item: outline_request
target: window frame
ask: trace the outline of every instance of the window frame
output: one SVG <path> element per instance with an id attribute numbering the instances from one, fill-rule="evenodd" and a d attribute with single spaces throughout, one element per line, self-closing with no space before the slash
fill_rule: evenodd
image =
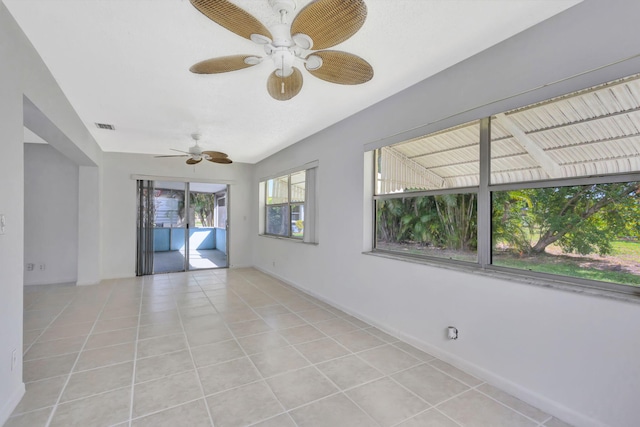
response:
<path id="1" fill-rule="evenodd" d="M 491 197 L 494 192 L 503 191 L 510 191 L 522 189 L 528 189 L 547 188 L 601 184 L 629 182 L 640 181 L 640 171 L 638 172 L 570 178 L 531 181 L 527 182 L 490 185 L 488 189 Z M 605 290 L 634 295 L 640 295 L 640 288 L 635 286 L 581 278 L 507 267 L 492 264 L 493 250 L 492 244 L 489 248 L 490 263 L 486 265 L 481 265 L 481 268 L 494 271 L 510 273 L 552 281 L 559 281 L 581 286 L 587 288 Z M 490 215 L 493 212 L 491 207 Z M 492 226 L 490 223 L 490 230 Z"/>
<path id="2" fill-rule="evenodd" d="M 302 172 L 306 172 L 306 169 L 300 170 L 281 175 L 264 180 L 265 184 L 264 189 L 264 231 L 263 235 L 280 238 L 291 239 L 297 241 L 304 241 L 304 236 L 305 228 L 303 228 L 303 234 L 299 237 L 294 236 L 292 230 L 292 206 L 303 206 L 303 212 L 306 200 L 301 202 L 298 201 L 294 202 L 291 201 L 291 175 Z M 269 207 L 286 207 L 288 212 L 287 231 L 286 235 L 271 233 L 268 232 L 268 222 L 269 218 L 268 211 Z M 283 203 L 268 203 L 268 182 L 274 180 L 287 176 L 287 202 Z"/>
<path id="3" fill-rule="evenodd" d="M 618 294 L 640 296 L 640 287 L 581 278 L 493 265 L 492 260 L 493 255 L 492 238 L 492 216 L 493 212 L 492 193 L 500 191 L 511 191 L 521 189 L 543 188 L 640 181 L 640 171 L 597 175 L 495 184 L 491 184 L 491 120 L 493 116 L 480 118 L 479 152 L 479 186 L 432 190 L 382 194 L 375 194 L 378 174 L 378 148 L 373 155 L 373 181 L 374 185 L 373 204 L 373 239 L 371 253 L 377 253 L 395 258 L 418 262 L 424 262 L 443 265 L 456 266 L 466 270 L 479 270 L 519 277 L 529 281 L 537 280 L 546 284 L 557 283 L 576 289 L 589 289 L 601 291 L 608 291 Z M 377 248 L 377 231 L 376 208 L 378 200 L 465 193 L 477 192 L 477 262 L 463 261 L 426 255 L 408 254 Z"/>

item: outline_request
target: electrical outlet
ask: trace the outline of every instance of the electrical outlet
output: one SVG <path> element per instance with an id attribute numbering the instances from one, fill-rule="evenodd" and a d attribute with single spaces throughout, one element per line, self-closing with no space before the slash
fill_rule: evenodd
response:
<path id="1" fill-rule="evenodd" d="M 29 271 L 33 271 L 35 267 L 35 264 L 33 263 L 27 263 L 26 266 L 26 270 Z"/>
<path id="2" fill-rule="evenodd" d="M 5 234 L 6 222 L 6 217 L 4 214 L 0 214 L 0 234 Z"/>
<path id="3" fill-rule="evenodd" d="M 46 264 L 42 263 L 43 264 L 39 264 L 39 270 L 43 271 L 46 270 Z"/>
<path id="4" fill-rule="evenodd" d="M 448 328 L 447 326 L 447 338 L 451 340 L 457 340 L 458 338 L 458 330 L 457 328 L 453 326 L 449 326 Z"/>
<path id="5" fill-rule="evenodd" d="M 11 365 L 11 371 L 15 371 L 14 370 L 17 364 L 17 350 L 15 349 L 14 348 L 12 352 Z"/>

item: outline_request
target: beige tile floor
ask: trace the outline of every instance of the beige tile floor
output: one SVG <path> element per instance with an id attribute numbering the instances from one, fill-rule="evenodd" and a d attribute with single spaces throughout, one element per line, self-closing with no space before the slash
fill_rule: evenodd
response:
<path id="1" fill-rule="evenodd" d="M 350 426 L 446 427 L 465 426 L 515 427 L 522 426 L 567 427 L 565 423 L 450 365 L 412 347 L 375 328 L 252 268 L 178 273 L 109 281 L 90 287 L 58 286 L 29 287 L 25 291 L 24 350 L 24 377 L 27 392 L 5 426 L 197 426 L 326 427 Z"/>

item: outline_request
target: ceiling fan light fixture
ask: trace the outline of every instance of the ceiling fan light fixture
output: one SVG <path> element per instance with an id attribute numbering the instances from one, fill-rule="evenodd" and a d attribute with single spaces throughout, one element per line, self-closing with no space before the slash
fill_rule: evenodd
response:
<path id="1" fill-rule="evenodd" d="M 188 151 L 184 151 L 171 148 L 170 150 L 179 152 L 185 154 L 177 155 L 166 155 L 154 156 L 157 157 L 189 157 L 185 162 L 189 165 L 194 165 L 199 163 L 203 160 L 207 160 L 214 163 L 227 164 L 232 163 L 227 154 L 219 151 L 208 151 L 210 150 L 203 151 L 198 142 L 201 138 L 201 134 L 197 133 L 193 133 L 191 136 L 195 143 L 193 146 L 189 147 Z"/>
<path id="2" fill-rule="evenodd" d="M 258 57 L 254 56 L 249 56 L 244 59 L 244 62 L 249 65 L 256 65 L 262 62 L 263 58 Z"/>
<path id="3" fill-rule="evenodd" d="M 267 56 L 271 58 L 275 69 L 269 77 L 267 83 L 267 89 L 270 96 L 276 100 L 283 101 L 293 98 L 301 91 L 303 81 L 299 62 L 302 62 L 311 75 L 328 82 L 345 85 L 350 85 L 366 83 L 373 78 L 373 67 L 363 59 L 355 55 L 345 52 L 326 50 L 348 39 L 361 29 L 367 16 L 367 7 L 364 0 L 314 0 L 309 2 L 294 16 L 296 0 L 268 0 L 269 5 L 280 18 L 280 22 L 267 28 L 256 18 L 229 0 L 190 0 L 194 7 L 213 21 L 227 29 L 262 46 Z M 191 71 L 198 74 L 215 74 L 243 69 L 260 63 L 265 59 L 254 55 L 234 55 L 202 61 L 191 67 Z"/>
<path id="4" fill-rule="evenodd" d="M 319 69 L 323 64 L 323 61 L 321 57 L 316 55 L 311 55 L 306 58 L 305 62 L 305 66 L 307 70 L 312 71 Z"/>
<path id="5" fill-rule="evenodd" d="M 294 71 L 293 72 L 293 67 L 292 67 L 287 70 L 286 69 L 286 74 L 283 74 L 282 70 L 280 69 L 276 69 L 275 72 L 276 76 L 280 78 L 284 78 L 288 77 L 292 75 Z"/>
<path id="6" fill-rule="evenodd" d="M 311 50 L 313 46 L 313 41 L 308 35 L 301 33 L 297 33 L 292 36 L 292 38 L 296 45 L 303 49 L 307 50 Z"/>
<path id="7" fill-rule="evenodd" d="M 272 40 L 270 38 L 260 34 L 251 34 L 250 39 L 254 42 L 261 45 L 266 45 L 271 44 Z"/>

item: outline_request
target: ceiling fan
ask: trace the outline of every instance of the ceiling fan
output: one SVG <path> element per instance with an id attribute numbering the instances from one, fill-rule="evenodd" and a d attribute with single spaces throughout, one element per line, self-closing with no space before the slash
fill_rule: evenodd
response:
<path id="1" fill-rule="evenodd" d="M 195 133 L 190 136 L 196 143 L 186 151 L 172 149 L 170 150 L 185 153 L 180 155 L 165 155 L 155 156 L 156 158 L 175 157 L 188 157 L 185 164 L 192 165 L 200 163 L 203 159 L 214 163 L 225 164 L 229 164 L 233 163 L 231 159 L 229 159 L 227 154 L 221 152 L 204 150 L 199 146 L 198 142 L 201 138 L 200 134 Z"/>
<path id="2" fill-rule="evenodd" d="M 265 57 L 250 55 L 236 55 L 214 58 L 197 63 L 190 68 L 191 72 L 199 74 L 215 74 L 238 70 L 257 65 L 267 58 L 272 59 L 275 69 L 267 81 L 267 90 L 272 98 L 283 101 L 291 99 L 300 92 L 303 82 L 302 72 L 295 66 L 301 63 L 313 75 L 325 81 L 346 85 L 362 84 L 373 78 L 373 68 L 367 61 L 350 53 L 334 50 L 324 50 L 345 41 L 357 32 L 363 25 L 367 15 L 367 9 L 363 0 L 314 0 L 300 11 L 290 23 L 289 19 L 296 7 L 295 0 L 268 0 L 270 5 L 279 16 L 280 23 L 272 26 L 268 29 L 257 19 L 243 9 L 227 0 L 190 0 L 193 6 L 210 19 L 229 30 L 264 47 Z"/>

